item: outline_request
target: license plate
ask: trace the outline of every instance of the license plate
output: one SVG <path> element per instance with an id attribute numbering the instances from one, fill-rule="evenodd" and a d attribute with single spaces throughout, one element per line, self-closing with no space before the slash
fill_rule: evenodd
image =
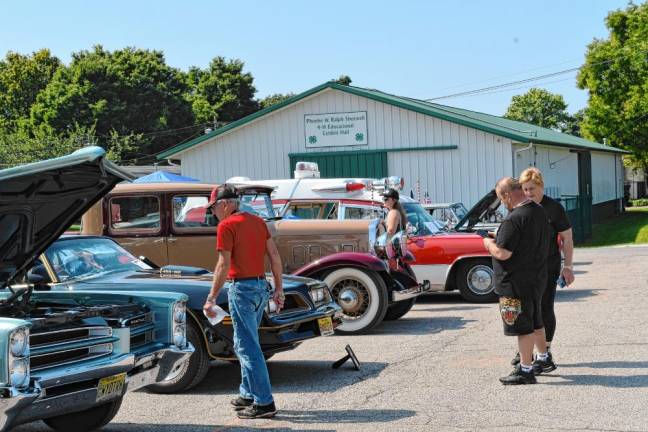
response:
<path id="1" fill-rule="evenodd" d="M 326 336 L 334 334 L 334 330 L 331 317 L 326 317 L 318 319 L 318 322 L 319 328 L 321 336 Z"/>
<path id="2" fill-rule="evenodd" d="M 117 396 L 121 395 L 125 381 L 126 373 L 122 373 L 112 376 L 103 378 L 99 380 L 97 391 L 96 402 L 99 402 L 112 399 Z"/>

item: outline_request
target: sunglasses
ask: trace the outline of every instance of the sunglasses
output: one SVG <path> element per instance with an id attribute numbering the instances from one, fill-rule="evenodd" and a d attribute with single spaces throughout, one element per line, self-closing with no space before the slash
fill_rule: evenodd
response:
<path id="1" fill-rule="evenodd" d="M 390 199 L 392 199 L 392 197 L 383 197 L 382 201 L 383 200 L 385 202 Z"/>

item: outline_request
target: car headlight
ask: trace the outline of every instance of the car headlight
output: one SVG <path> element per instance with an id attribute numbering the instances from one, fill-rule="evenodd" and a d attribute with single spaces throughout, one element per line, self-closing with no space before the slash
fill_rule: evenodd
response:
<path id="1" fill-rule="evenodd" d="M 10 382 L 12 386 L 19 388 L 27 386 L 29 382 L 29 360 L 26 358 L 18 358 L 12 360 L 9 371 L 10 375 Z"/>
<path id="2" fill-rule="evenodd" d="M 28 331 L 23 328 L 19 328 L 12 333 L 10 337 L 10 353 L 15 357 L 22 357 L 28 353 L 29 344 L 28 341 Z"/>
<path id="3" fill-rule="evenodd" d="M 320 286 L 312 287 L 309 291 L 310 296 L 314 304 L 319 304 L 325 302 L 330 302 L 330 296 L 327 287 L 319 285 Z"/>
<path id="4" fill-rule="evenodd" d="M 178 324 L 174 326 L 173 340 L 174 344 L 178 347 L 183 349 L 186 345 L 186 328 L 184 324 Z"/>
<path id="5" fill-rule="evenodd" d="M 178 302 L 174 304 L 173 311 L 173 318 L 176 323 L 185 323 L 186 321 L 186 306 L 184 302 Z"/>

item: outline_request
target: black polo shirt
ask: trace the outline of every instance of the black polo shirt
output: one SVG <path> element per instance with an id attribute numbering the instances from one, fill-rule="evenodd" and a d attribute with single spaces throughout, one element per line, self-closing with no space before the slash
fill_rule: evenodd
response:
<path id="1" fill-rule="evenodd" d="M 535 297 L 541 294 L 546 283 L 547 263 L 549 244 L 549 225 L 547 215 L 540 205 L 532 201 L 528 202 L 511 210 L 498 229 L 496 237 L 496 245 L 513 253 L 509 260 L 499 261 L 493 257 L 493 267 L 495 275 L 495 292 L 502 296 L 521 298 Z"/>

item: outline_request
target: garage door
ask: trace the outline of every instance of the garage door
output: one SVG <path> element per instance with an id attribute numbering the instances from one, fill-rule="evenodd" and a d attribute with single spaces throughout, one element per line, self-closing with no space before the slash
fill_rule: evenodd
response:
<path id="1" fill-rule="evenodd" d="M 387 152 L 378 151 L 356 152 L 347 151 L 349 152 L 328 152 L 323 154 L 311 153 L 290 154 L 291 178 L 294 174 L 293 172 L 297 161 L 315 162 L 318 164 L 321 177 L 326 178 L 354 177 L 371 178 L 380 178 L 387 177 L 388 167 L 387 156 Z"/>

